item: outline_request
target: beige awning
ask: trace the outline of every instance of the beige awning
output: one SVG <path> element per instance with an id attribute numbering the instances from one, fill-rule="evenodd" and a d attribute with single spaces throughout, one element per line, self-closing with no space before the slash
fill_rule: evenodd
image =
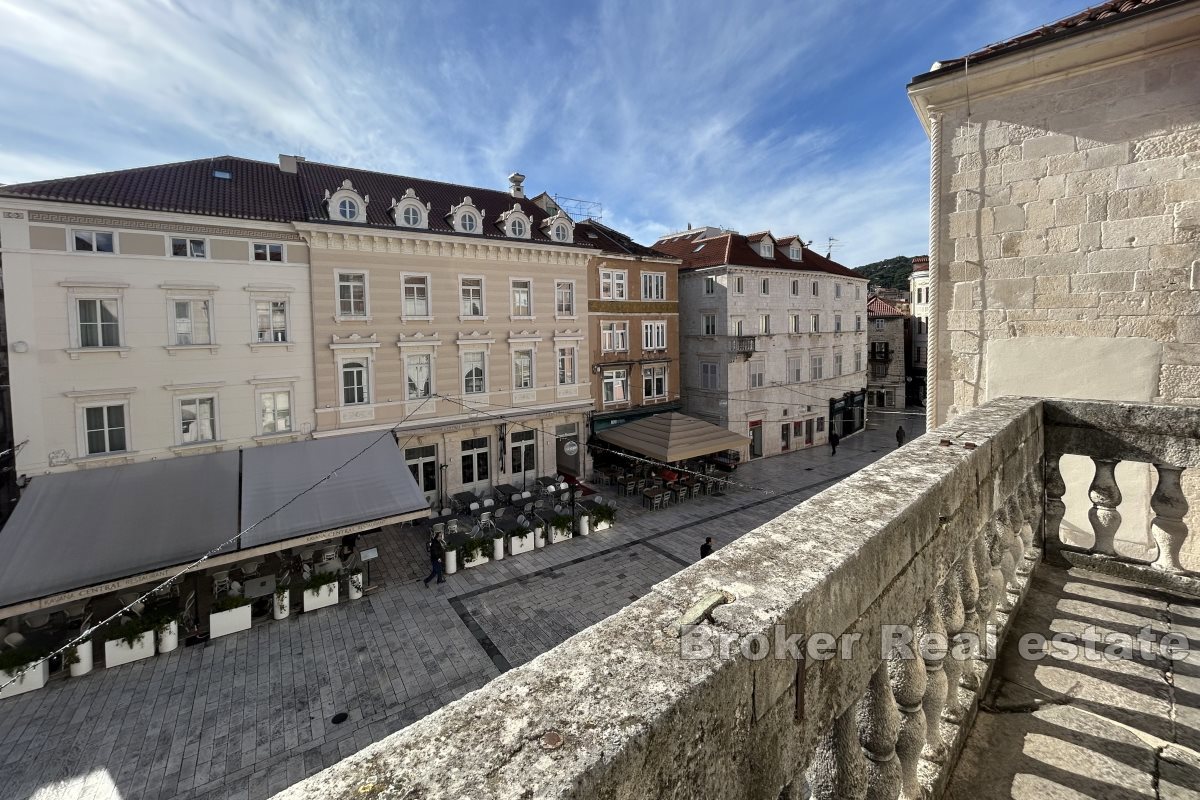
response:
<path id="1" fill-rule="evenodd" d="M 668 412 L 647 417 L 599 432 L 597 438 L 627 450 L 664 462 L 673 462 L 710 454 L 730 449 L 735 449 L 743 452 L 749 443 L 749 438 L 704 421 L 675 412 Z"/>

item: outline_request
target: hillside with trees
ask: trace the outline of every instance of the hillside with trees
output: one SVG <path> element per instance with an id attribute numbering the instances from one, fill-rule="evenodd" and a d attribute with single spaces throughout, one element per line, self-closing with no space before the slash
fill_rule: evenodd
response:
<path id="1" fill-rule="evenodd" d="M 912 270 L 912 258 L 905 256 L 897 256 L 892 258 L 857 267 L 855 271 L 859 272 L 869 279 L 874 286 L 896 289 L 907 290 L 909 286 L 909 280 Z"/>

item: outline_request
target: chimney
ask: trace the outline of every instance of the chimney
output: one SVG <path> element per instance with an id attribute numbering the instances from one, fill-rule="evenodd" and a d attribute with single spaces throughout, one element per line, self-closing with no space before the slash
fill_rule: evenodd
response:
<path id="1" fill-rule="evenodd" d="M 518 172 L 514 172 L 508 176 L 510 183 L 509 190 L 512 197 L 524 199 L 525 195 L 522 184 L 526 176 Z"/>
<path id="2" fill-rule="evenodd" d="M 279 161 L 281 172 L 296 174 L 298 162 L 305 162 L 305 157 L 301 156 L 279 154 Z"/>

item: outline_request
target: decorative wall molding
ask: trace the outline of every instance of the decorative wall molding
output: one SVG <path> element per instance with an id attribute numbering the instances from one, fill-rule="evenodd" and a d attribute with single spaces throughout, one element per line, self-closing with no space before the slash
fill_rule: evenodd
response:
<path id="1" fill-rule="evenodd" d="M 305 239 L 311 248 L 326 250 L 351 251 L 522 262 L 564 266 L 585 267 L 590 257 L 589 252 L 564 252 L 531 245 L 516 244 L 519 240 L 498 240 L 474 237 L 470 240 L 423 238 L 409 236 L 403 231 L 380 230 L 371 232 L 310 230 L 305 232 Z"/>
<path id="2" fill-rule="evenodd" d="M 303 243 L 303 239 L 299 234 L 289 231 L 252 229 L 189 223 L 178 223 L 111 217 L 38 211 L 29 211 L 29 222 L 43 222 L 91 227 L 125 229 L 139 231 L 182 233 L 193 233 L 211 236 Z"/>

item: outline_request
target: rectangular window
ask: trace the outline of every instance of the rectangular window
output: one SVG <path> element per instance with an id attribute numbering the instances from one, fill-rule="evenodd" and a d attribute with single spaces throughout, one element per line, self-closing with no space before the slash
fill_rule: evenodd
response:
<path id="1" fill-rule="evenodd" d="M 483 278 L 462 278 L 460 282 L 461 304 L 461 315 L 465 317 L 480 317 L 484 315 Z"/>
<path id="2" fill-rule="evenodd" d="M 257 242 L 253 242 L 253 260 L 258 261 L 283 262 L 283 245 Z"/>
<path id="3" fill-rule="evenodd" d="M 883 331 L 885 327 L 884 324 L 884 320 L 880 319 L 873 320 L 873 326 L 876 331 Z"/>
<path id="4" fill-rule="evenodd" d="M 803 382 L 803 357 L 789 357 L 787 360 L 788 376 L 791 382 L 796 383 Z"/>
<path id="5" fill-rule="evenodd" d="M 525 280 L 513 280 L 511 283 L 511 297 L 512 315 L 515 317 L 532 317 L 531 281 Z"/>
<path id="6" fill-rule="evenodd" d="M 486 392 L 485 369 L 485 354 L 481 352 L 467 352 L 462 354 L 463 380 L 463 388 L 464 394 L 477 394 Z"/>
<path id="7" fill-rule="evenodd" d="M 181 425 L 180 434 L 180 444 L 187 444 L 216 440 L 215 412 L 215 397 L 199 397 L 179 400 L 180 421 Z"/>
<path id="8" fill-rule="evenodd" d="M 862 315 L 856 314 L 855 319 L 855 332 L 861 332 L 863 329 Z"/>
<path id="9" fill-rule="evenodd" d="M 731 320 L 730 328 L 734 336 L 743 336 L 743 320 L 739 318 Z"/>
<path id="10" fill-rule="evenodd" d="M 810 332 L 815 333 L 820 333 L 820 314 L 810 314 Z"/>
<path id="11" fill-rule="evenodd" d="M 667 366 L 643 367 L 643 399 L 658 399 L 665 398 L 667 394 Z"/>
<path id="12" fill-rule="evenodd" d="M 823 379 L 823 356 L 812 356 L 810 359 L 810 380 L 819 380 Z"/>
<path id="13" fill-rule="evenodd" d="M 84 408 L 84 420 L 86 455 L 94 455 L 127 451 L 125 408 L 124 404 Z"/>
<path id="14" fill-rule="evenodd" d="M 603 400 L 604 404 L 622 403 L 628 401 L 628 373 L 626 369 L 615 369 L 613 370 L 605 370 L 603 374 Z"/>
<path id="15" fill-rule="evenodd" d="M 842 320 L 840 314 L 834 314 L 834 331 L 840 333 L 842 330 Z"/>
<path id="16" fill-rule="evenodd" d="M 114 298 L 106 299 L 81 299 L 77 301 L 80 347 L 120 347 L 120 340 L 118 310 L 118 301 Z"/>
<path id="17" fill-rule="evenodd" d="M 665 287 L 666 281 L 666 275 L 663 273 L 642 273 L 642 300 L 666 300 L 666 295 Z"/>
<path id="18" fill-rule="evenodd" d="M 835 299 L 840 299 L 842 296 L 842 286 L 839 282 L 834 284 L 835 294 Z"/>
<path id="19" fill-rule="evenodd" d="M 707 295 L 711 295 L 715 294 L 716 286 L 716 278 L 713 276 L 705 276 L 704 293 Z"/>
<path id="20" fill-rule="evenodd" d="M 734 294 L 743 294 L 744 290 L 744 285 L 743 276 L 734 276 Z"/>
<path id="21" fill-rule="evenodd" d="M 521 430 L 513 433 L 511 437 L 511 474 L 518 475 L 525 472 L 536 472 L 536 432 L 532 430 Z"/>
<path id="22" fill-rule="evenodd" d="M 711 390 L 719 389 L 719 385 L 718 364 L 714 362 L 701 362 L 701 388 Z"/>
<path id="23" fill-rule="evenodd" d="M 836 376 L 841 376 L 844 374 L 843 367 L 843 355 L 837 352 L 834 356 L 834 368 Z"/>
<path id="24" fill-rule="evenodd" d="M 749 365 L 749 386 L 751 389 L 762 388 L 765 384 L 765 362 L 759 361 L 752 361 Z"/>
<path id="25" fill-rule="evenodd" d="M 770 316 L 769 314 L 763 314 L 759 316 L 759 333 L 766 335 L 771 333 Z"/>
<path id="26" fill-rule="evenodd" d="M 761 295 L 770 295 L 770 278 L 762 278 L 761 281 Z"/>
<path id="27" fill-rule="evenodd" d="M 801 333 L 801 314 L 789 314 L 789 332 L 793 334 Z"/>
<path id="28" fill-rule="evenodd" d="M 488 480 L 489 476 L 490 453 L 488 436 L 463 440 L 461 444 L 461 476 L 463 484 L 471 484 Z"/>
<path id="29" fill-rule="evenodd" d="M 257 342 L 287 342 L 287 302 L 280 300 L 261 300 L 255 302 L 256 338 Z"/>
<path id="30" fill-rule="evenodd" d="M 210 328 L 210 301 L 206 300 L 173 300 L 174 332 L 172 344 L 180 346 L 193 345 L 206 345 L 211 343 Z"/>
<path id="31" fill-rule="evenodd" d="M 627 277 L 627 272 L 623 270 L 600 270 L 600 299 L 607 300 L 628 300 L 626 283 Z"/>
<path id="32" fill-rule="evenodd" d="M 799 296 L 800 292 L 800 280 L 791 280 L 791 296 Z"/>
<path id="33" fill-rule="evenodd" d="M 816 432 L 823 432 L 825 429 L 825 417 L 818 417 L 816 420 Z"/>
<path id="34" fill-rule="evenodd" d="M 870 372 L 873 379 L 881 379 L 886 378 L 889 370 L 888 364 L 884 363 L 872 363 Z"/>
<path id="35" fill-rule="evenodd" d="M 533 350 L 518 350 L 513 353 L 513 390 L 529 389 L 533 387 Z"/>
<path id="36" fill-rule="evenodd" d="M 819 283 L 813 280 L 811 288 L 812 292 L 812 296 L 816 297 L 819 296 Z"/>
<path id="37" fill-rule="evenodd" d="M 171 242 L 171 256 L 176 257 L 198 258 L 202 259 L 206 257 L 206 243 L 204 239 L 200 239 L 177 237 L 172 237 Z"/>
<path id="38" fill-rule="evenodd" d="M 863 354 L 861 350 L 855 349 L 855 364 L 854 371 L 858 372 L 862 371 L 863 367 Z"/>
<path id="39" fill-rule="evenodd" d="M 643 350 L 662 350 L 666 349 L 667 343 L 667 334 L 666 329 L 667 323 L 664 321 L 651 321 L 647 322 L 643 322 L 642 335 Z"/>
<path id="40" fill-rule="evenodd" d="M 405 318 L 427 318 L 432 316 L 430 308 L 429 287 L 429 278 L 425 276 L 417 276 L 409 275 L 403 277 L 403 309 Z"/>
<path id="41" fill-rule="evenodd" d="M 716 335 L 716 315 L 712 314 L 704 314 L 702 317 L 702 334 L 708 336 Z"/>
<path id="42" fill-rule="evenodd" d="M 431 397 L 432 358 L 430 354 L 407 355 L 405 359 L 406 377 L 406 396 L 408 400 L 418 400 Z"/>
<path id="43" fill-rule="evenodd" d="M 291 391 L 281 390 L 260 393 L 261 430 L 262 434 L 284 433 L 292 430 L 291 399 Z"/>
<path id="44" fill-rule="evenodd" d="M 628 350 L 628 322 L 604 322 L 602 326 L 602 352 L 623 352 Z"/>
<path id="45" fill-rule="evenodd" d="M 855 285 L 855 299 L 860 301 L 861 297 L 861 285 Z"/>
<path id="46" fill-rule="evenodd" d="M 576 380 L 576 350 L 575 346 L 566 346 L 558 348 L 557 356 L 557 378 L 559 386 L 573 385 Z"/>
<path id="47" fill-rule="evenodd" d="M 367 278 L 365 273 L 338 273 L 337 278 L 338 300 L 338 314 L 342 317 L 367 317 Z"/>
<path id="48" fill-rule="evenodd" d="M 358 360 L 343 362 L 341 369 L 341 377 L 343 396 L 343 405 L 365 404 L 369 402 L 368 370 L 367 362 Z"/>
<path id="49" fill-rule="evenodd" d="M 575 315 L 574 287 L 574 283 L 569 281 L 558 281 L 555 290 L 556 312 L 556 316 L 565 316 L 569 317 Z"/>
<path id="50" fill-rule="evenodd" d="M 83 230 L 72 230 L 75 252 L 91 252 L 114 253 L 114 234 L 109 231 Z"/>

